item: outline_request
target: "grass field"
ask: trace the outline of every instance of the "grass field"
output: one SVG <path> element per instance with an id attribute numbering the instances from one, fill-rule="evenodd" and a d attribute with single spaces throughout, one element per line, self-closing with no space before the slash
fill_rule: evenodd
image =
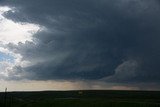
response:
<path id="1" fill-rule="evenodd" d="M 54 91 L 34 92 L 13 92 L 7 93 L 6 104 L 4 98 L 4 93 L 0 93 L 0 107 L 160 107 L 160 92 L 146 91 L 100 91 L 96 90 L 98 91 Z"/>

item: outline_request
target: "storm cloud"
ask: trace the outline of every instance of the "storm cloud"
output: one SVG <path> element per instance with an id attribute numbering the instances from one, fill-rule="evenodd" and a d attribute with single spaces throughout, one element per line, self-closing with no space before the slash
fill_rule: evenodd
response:
<path id="1" fill-rule="evenodd" d="M 76 80 L 97 80 L 114 83 L 134 83 L 138 82 L 145 83 L 149 82 L 160 83 L 160 70 L 159 66 L 160 62 L 160 11 L 160 5 L 158 0 L 97 0 L 33 0 L 15 0 L 9 1 L 10 0 L 3 2 L 3 5 L 7 5 L 15 8 L 15 12 L 9 12 L 5 13 L 5 17 L 19 23 L 23 23 L 27 22 L 37 24 L 42 27 L 40 31 L 33 35 L 33 40 L 18 44 L 8 43 L 5 47 L 11 51 L 22 56 L 22 61 L 28 62 L 26 66 L 16 65 L 12 68 L 12 73 L 9 74 L 11 79 L 16 79 L 18 78 L 34 80 L 67 80 L 71 81 Z"/>

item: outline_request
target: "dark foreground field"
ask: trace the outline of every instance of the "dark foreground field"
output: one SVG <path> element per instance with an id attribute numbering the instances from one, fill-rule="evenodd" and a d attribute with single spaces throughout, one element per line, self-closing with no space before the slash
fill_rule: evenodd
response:
<path id="1" fill-rule="evenodd" d="M 46 91 L 42 92 L 13 92 L 7 93 L 6 101 L 5 99 L 5 95 L 4 93 L 0 93 L 0 107 L 160 107 L 160 92 L 136 91 Z"/>

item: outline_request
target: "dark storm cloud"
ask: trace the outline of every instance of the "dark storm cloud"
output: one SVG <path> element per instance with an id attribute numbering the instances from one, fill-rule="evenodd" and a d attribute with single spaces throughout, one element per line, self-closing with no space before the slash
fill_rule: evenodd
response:
<path id="1" fill-rule="evenodd" d="M 115 1 L 107 0 L 80 0 L 82 1 L 74 0 L 16 0 L 14 1 L 6 2 L 6 4 L 17 7 L 17 11 L 14 13 L 9 13 L 5 16 L 15 21 L 24 22 L 32 22 L 44 26 L 48 30 L 38 32 L 34 37 L 34 42 L 19 43 L 18 45 L 8 44 L 8 48 L 16 53 L 23 55 L 23 60 L 30 61 L 32 64 L 27 67 L 15 67 L 14 71 L 21 74 L 25 73 L 29 74 L 24 78 L 40 80 L 52 80 L 56 79 L 69 80 L 83 79 L 88 80 L 101 80 L 109 82 L 159 82 L 160 70 L 159 66 L 160 60 L 160 29 L 160 14 L 159 16 L 160 9 L 158 0 L 114 0 Z"/>

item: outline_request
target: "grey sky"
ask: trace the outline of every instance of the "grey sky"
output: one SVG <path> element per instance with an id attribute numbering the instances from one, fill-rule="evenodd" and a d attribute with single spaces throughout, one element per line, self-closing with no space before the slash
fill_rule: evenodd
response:
<path id="1" fill-rule="evenodd" d="M 4 45 L 4 47 L 13 53 L 21 55 L 21 60 L 28 62 L 26 66 L 19 64 L 13 66 L 11 72 L 8 73 L 9 77 L 7 80 L 21 80 L 25 79 L 42 81 L 51 80 L 76 81 L 100 81 L 105 83 L 128 84 L 132 84 L 135 86 L 136 83 L 149 84 L 155 84 L 155 87 L 160 84 L 160 70 L 159 66 L 160 60 L 160 8 L 159 0 L 92 0 L 11 0 L 1 1 L 1 5 L 6 6 L 14 7 L 15 11 L 9 11 L 4 14 L 5 17 L 17 23 L 32 23 L 40 26 L 40 30 L 33 35 L 32 36 L 32 41 L 20 42 L 18 44 L 10 43 Z"/>

